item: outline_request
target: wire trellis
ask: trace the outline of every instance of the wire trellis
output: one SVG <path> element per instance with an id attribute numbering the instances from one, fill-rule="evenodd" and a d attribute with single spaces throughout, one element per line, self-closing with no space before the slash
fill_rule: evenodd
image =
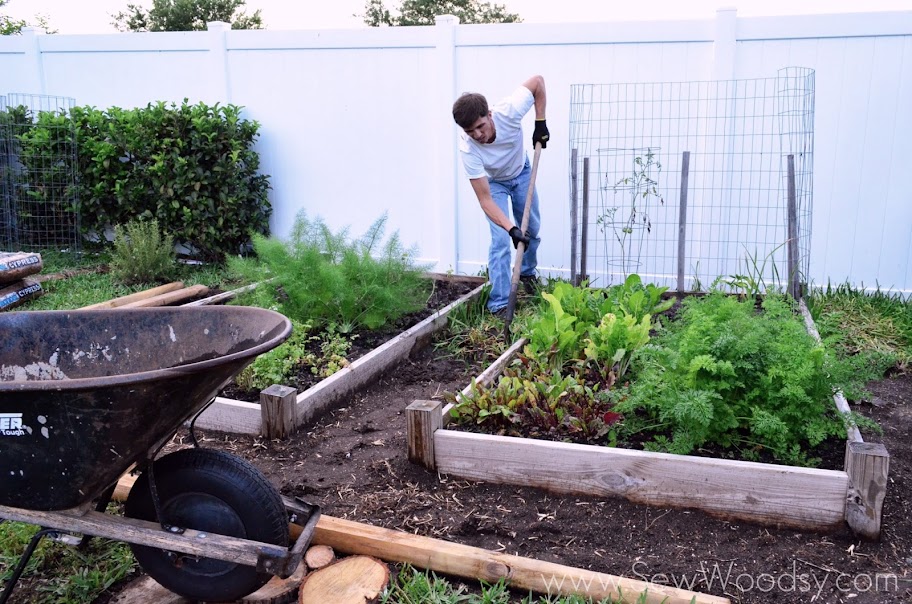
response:
<path id="1" fill-rule="evenodd" d="M 810 261 L 813 166 L 814 70 L 804 68 L 785 68 L 774 78 L 722 81 L 573 85 L 571 92 L 571 253 L 574 279 L 587 278 L 592 285 L 603 286 L 618 282 L 635 272 L 646 280 L 680 290 L 706 290 L 712 283 L 764 291 L 773 288 L 784 291 L 807 283 Z"/>
<path id="2" fill-rule="evenodd" d="M 74 127 L 65 117 L 75 103 L 73 98 L 41 95 L 9 94 L 0 98 L 0 247 L 12 251 L 39 251 L 52 249 L 76 252 L 80 247 L 78 190 L 77 185 L 77 145 Z M 34 128 L 40 122 L 41 130 Z"/>

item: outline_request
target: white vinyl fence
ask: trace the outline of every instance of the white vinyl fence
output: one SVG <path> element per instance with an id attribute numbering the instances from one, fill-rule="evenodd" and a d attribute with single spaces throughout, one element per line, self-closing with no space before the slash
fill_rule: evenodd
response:
<path id="1" fill-rule="evenodd" d="M 450 116 L 451 103 L 461 91 L 479 91 L 495 101 L 535 73 L 546 78 L 551 143 L 542 155 L 538 181 L 544 223 L 538 261 L 543 272 L 570 276 L 570 99 L 571 85 L 773 78 L 781 67 L 808 67 L 816 72 L 813 204 L 810 279 L 814 285 L 850 280 L 854 284 L 912 293 L 912 12 L 742 18 L 725 8 L 714 20 L 585 24 L 458 25 L 452 17 L 439 17 L 436 26 L 313 31 L 231 31 L 226 24 L 211 24 L 208 32 L 62 36 L 28 31 L 22 36 L 0 37 L 0 92 L 72 96 L 79 105 L 132 107 L 159 100 L 238 104 L 261 125 L 260 151 L 263 171 L 271 176 L 274 234 L 286 236 L 299 210 L 321 217 L 333 228 L 348 226 L 358 235 L 384 212 L 405 243 L 417 245 L 419 256 L 440 271 L 475 274 L 486 265 L 488 228 L 456 156 L 456 128 Z"/>

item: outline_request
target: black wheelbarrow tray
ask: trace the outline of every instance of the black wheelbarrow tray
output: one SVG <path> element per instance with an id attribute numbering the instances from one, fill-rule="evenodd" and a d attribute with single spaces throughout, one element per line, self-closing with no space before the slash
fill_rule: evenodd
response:
<path id="1" fill-rule="evenodd" d="M 245 460 L 214 449 L 188 448 L 155 458 L 183 424 L 196 416 L 237 373 L 261 354 L 281 344 L 292 333 L 290 320 L 278 313 L 255 307 L 203 307 L 0 313 L 0 518 L 43 526 L 33 539 L 0 600 L 5 603 L 40 537 L 46 534 L 71 542 L 75 534 L 127 541 L 142 568 L 163 586 L 187 598 L 210 601 L 236 600 L 255 591 L 273 575 L 289 577 L 299 564 L 319 517 L 319 508 L 280 496 L 261 472 Z M 122 516 L 104 512 L 119 478 L 130 469 L 143 472 L 129 493 Z M 289 548 L 289 521 L 305 526 L 301 537 Z"/>

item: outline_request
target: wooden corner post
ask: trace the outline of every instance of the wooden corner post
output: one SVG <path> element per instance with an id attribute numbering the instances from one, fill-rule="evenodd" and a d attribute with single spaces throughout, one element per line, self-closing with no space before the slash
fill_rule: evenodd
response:
<path id="1" fill-rule="evenodd" d="M 406 408 L 408 455 L 409 460 L 432 470 L 436 468 L 434 441 L 434 433 L 442 427 L 442 401 L 415 401 Z"/>
<path id="2" fill-rule="evenodd" d="M 686 235 L 689 176 L 690 152 L 685 150 L 682 156 L 681 183 L 679 209 L 679 218 L 677 264 L 677 293 L 679 298 L 683 297 L 686 287 L 684 282 L 684 278 L 686 262 Z"/>
<path id="3" fill-rule="evenodd" d="M 888 483 L 889 455 L 885 445 L 877 443 L 848 442 L 846 450 L 845 470 L 849 478 L 849 486 L 846 509 L 846 521 L 855 534 L 866 539 L 873 540 L 879 539 L 881 531 L 882 509 Z"/>
<path id="4" fill-rule="evenodd" d="M 287 386 L 273 385 L 260 392 L 260 399 L 262 426 L 261 432 L 264 437 L 270 439 L 287 437 L 293 433 L 297 426 L 295 409 L 296 403 L 297 390 Z"/>
<path id="5" fill-rule="evenodd" d="M 787 162 L 787 260 L 789 273 L 788 280 L 789 294 L 797 301 L 801 296 L 801 292 L 799 268 L 800 264 L 799 255 L 797 201 L 795 167 L 794 155 L 787 155 Z"/>

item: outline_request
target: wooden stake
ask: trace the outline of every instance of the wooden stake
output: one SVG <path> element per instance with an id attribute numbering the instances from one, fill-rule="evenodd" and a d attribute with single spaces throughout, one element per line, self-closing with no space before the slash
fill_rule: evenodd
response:
<path id="1" fill-rule="evenodd" d="M 304 561 L 307 567 L 313 570 L 317 570 L 335 562 L 335 553 L 332 548 L 326 545 L 316 545 L 310 547 L 305 554 Z"/>
<path id="2" fill-rule="evenodd" d="M 680 195 L 679 212 L 678 251 L 677 282 L 677 292 L 679 297 L 683 296 L 685 291 L 684 276 L 686 261 L 686 234 L 689 169 L 690 151 L 684 151 L 682 158 L 681 185 Z"/>
<path id="3" fill-rule="evenodd" d="M 322 515 L 317 525 L 314 542 L 331 546 L 338 552 L 371 556 L 390 562 L 411 564 L 416 567 L 459 577 L 484 580 L 493 583 L 505 578 L 507 585 L 519 590 L 558 595 L 580 594 L 596 599 L 622 597 L 619 601 L 629 604 L 731 604 L 727 598 L 707 595 L 667 586 L 496 552 Z M 301 530 L 292 524 L 292 538 Z M 341 601 L 336 599 L 324 599 L 319 604 Z"/>
<path id="4" fill-rule="evenodd" d="M 145 299 L 121 305 L 117 308 L 128 308 L 157 307 L 164 306 L 202 295 L 208 294 L 209 288 L 203 285 L 197 285 L 180 289 Z"/>
<path id="5" fill-rule="evenodd" d="M 888 482 L 889 464 L 889 455 L 884 445 L 879 443 L 847 442 L 845 468 L 850 480 L 846 509 L 846 520 L 852 530 L 859 536 L 869 540 L 878 540 L 881 532 L 882 508 Z"/>
<path id="6" fill-rule="evenodd" d="M 571 206 L 570 210 L 571 224 L 571 242 L 570 261 L 571 283 L 575 286 L 579 286 L 577 269 L 578 263 L 577 239 L 578 229 L 578 187 L 577 158 L 578 150 L 575 148 L 571 150 L 571 164 L 570 168 L 571 178 Z"/>
<path id="7" fill-rule="evenodd" d="M 95 309 L 112 308 L 120 307 L 133 302 L 149 298 L 173 291 L 182 289 L 184 286 L 183 282 L 173 282 L 167 284 L 106 301 L 82 307 L 83 310 Z"/>
<path id="8" fill-rule="evenodd" d="M 415 401 L 406 408 L 408 455 L 409 460 L 431 470 L 435 469 L 434 432 L 442 427 L 442 401 Z"/>
<path id="9" fill-rule="evenodd" d="M 583 159 L 583 182 L 582 209 L 580 253 L 580 272 L 577 278 L 581 281 L 588 280 L 587 269 L 588 225 L 589 203 L 589 168 L 590 158 L 587 157 Z"/>
<path id="10" fill-rule="evenodd" d="M 351 556 L 308 575 L 301 584 L 299 599 L 299 604 L 364 604 L 377 602 L 380 595 L 389 583 L 389 569 L 383 562 L 367 556 Z"/>
<path id="11" fill-rule="evenodd" d="M 77 276 L 86 274 L 101 273 L 107 272 L 107 266 L 102 266 L 100 267 L 96 267 L 79 269 L 65 270 L 60 272 L 35 275 L 34 279 L 39 282 L 43 283 L 48 281 L 68 279 Z"/>
<path id="12" fill-rule="evenodd" d="M 787 253 L 789 293 L 796 301 L 801 297 L 799 278 L 799 260 L 797 214 L 796 187 L 794 155 L 788 155 L 787 177 L 788 195 L 787 205 L 788 221 L 788 238 Z"/>
<path id="13" fill-rule="evenodd" d="M 232 299 L 236 297 L 240 294 L 254 289 L 260 285 L 260 281 L 237 289 L 217 294 L 198 300 L 189 303 L 184 306 L 199 306 L 219 304 Z"/>
<path id="14" fill-rule="evenodd" d="M 262 421 L 261 428 L 263 436 L 269 439 L 284 438 L 291 435 L 296 430 L 296 404 L 297 390 L 288 386 L 278 385 L 273 385 L 260 392 L 260 404 Z"/>

